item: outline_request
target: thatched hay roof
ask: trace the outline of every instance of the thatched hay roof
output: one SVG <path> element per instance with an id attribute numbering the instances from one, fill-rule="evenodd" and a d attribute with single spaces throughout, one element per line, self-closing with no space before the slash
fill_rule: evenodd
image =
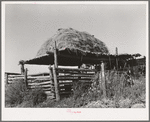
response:
<path id="1" fill-rule="evenodd" d="M 58 61 L 58 65 L 63 66 L 78 66 L 83 63 L 86 64 L 100 64 L 101 61 L 105 62 L 109 64 L 110 62 L 116 64 L 116 57 L 120 63 L 120 60 L 122 63 L 122 61 L 124 62 L 132 60 L 134 56 L 136 55 L 134 54 L 121 54 L 117 55 L 107 54 L 102 54 L 92 53 L 86 52 L 85 55 L 84 55 L 77 51 L 78 56 L 76 56 L 76 52 L 73 52 L 67 49 L 67 48 L 63 50 L 60 50 L 57 55 L 58 60 L 56 61 Z M 28 64 L 41 65 L 53 65 L 54 63 L 54 53 L 52 52 L 47 52 L 49 53 L 42 56 L 37 57 L 29 60 L 24 61 L 24 64 Z M 134 61 L 131 61 L 131 62 L 132 63 Z M 69 51 L 71 52 L 68 52 Z"/>
<path id="2" fill-rule="evenodd" d="M 107 63 L 113 62 L 116 63 L 116 59 L 117 57 L 118 61 L 128 61 L 132 59 L 135 57 L 140 56 L 140 54 L 132 54 L 134 55 L 129 54 L 125 54 L 115 55 L 109 54 L 109 52 L 107 48 L 103 42 L 97 39 L 93 36 L 85 32 L 80 32 L 71 28 L 67 29 L 59 29 L 57 33 L 54 36 L 44 43 L 38 52 L 36 57 L 32 59 L 24 61 L 20 61 L 20 63 L 28 64 L 45 65 L 53 65 L 54 63 L 54 54 L 53 50 L 55 42 L 56 40 L 57 44 L 57 50 L 58 48 L 57 56 L 58 60 L 58 65 L 67 66 L 78 66 L 82 64 L 82 63 L 89 64 L 98 64 L 102 61 L 106 62 Z"/>
<path id="3" fill-rule="evenodd" d="M 89 34 L 85 32 L 80 32 L 74 29 L 70 28 L 66 29 L 58 29 L 57 33 L 51 38 L 44 43 L 41 47 L 36 56 L 38 57 L 47 54 L 47 52 L 53 52 L 54 42 L 55 41 L 56 41 L 58 50 L 62 50 L 67 48 L 71 50 L 71 51 L 75 51 L 77 50 L 83 52 L 87 51 L 88 52 L 96 52 L 104 54 L 108 54 L 109 52 L 106 46 L 103 42 L 96 38 L 94 36 Z"/>

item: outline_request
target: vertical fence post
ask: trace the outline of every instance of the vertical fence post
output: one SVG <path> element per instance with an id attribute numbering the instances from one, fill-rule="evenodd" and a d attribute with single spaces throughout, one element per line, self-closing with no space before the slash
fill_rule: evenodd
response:
<path id="1" fill-rule="evenodd" d="M 50 84 L 51 91 L 54 92 L 54 86 L 53 77 L 53 73 L 51 65 L 49 66 L 49 70 L 50 82 L 51 80 L 52 84 Z"/>
<path id="2" fill-rule="evenodd" d="M 118 72 L 118 57 L 117 59 L 118 53 L 118 48 L 116 46 L 116 68 Z"/>
<path id="3" fill-rule="evenodd" d="M 81 65 L 78 65 L 78 69 L 80 69 Z M 78 77 L 78 82 L 81 78 L 82 77 Z M 78 71 L 78 73 L 81 73 L 81 71 Z"/>
<path id="4" fill-rule="evenodd" d="M 103 95 L 105 98 L 106 96 L 106 88 L 105 77 L 104 64 L 102 61 L 101 66 L 101 82 L 102 80 L 101 84 L 102 82 Z"/>
<path id="5" fill-rule="evenodd" d="M 24 65 L 25 64 L 21 63 L 21 74 L 23 75 L 25 72 Z"/>
<path id="6" fill-rule="evenodd" d="M 53 76 L 52 71 L 51 64 L 49 67 L 49 71 L 50 81 L 51 81 Z"/>
<path id="7" fill-rule="evenodd" d="M 8 82 L 8 73 L 6 73 L 5 76 L 5 83 L 7 86 Z"/>
<path id="8" fill-rule="evenodd" d="M 54 64 L 53 71 L 54 81 L 55 91 L 56 97 L 56 101 L 59 101 L 60 99 L 59 88 L 59 84 L 57 80 L 57 75 L 56 68 L 58 68 L 57 55 L 57 51 L 56 42 L 55 40 L 54 51 Z"/>
<path id="9" fill-rule="evenodd" d="M 54 83 L 55 89 L 56 101 L 59 101 L 60 100 L 59 89 L 59 85 L 57 81 L 56 69 L 54 65 L 53 69 Z"/>
<path id="10" fill-rule="evenodd" d="M 26 67 L 25 71 L 24 76 L 25 85 L 26 83 L 26 88 L 28 88 L 28 84 L 27 77 L 27 71 L 28 71 Z"/>
<path id="11" fill-rule="evenodd" d="M 54 63 L 56 69 L 58 66 L 57 55 L 57 51 L 56 42 L 55 40 L 54 52 Z"/>
<path id="12" fill-rule="evenodd" d="M 118 55 L 118 48 L 116 46 L 116 64 L 117 76 L 117 80 L 114 82 L 116 82 L 115 85 L 116 83 L 115 88 L 115 104 L 117 108 L 119 105 L 118 106 L 119 94 L 118 91 L 119 93 L 119 88 L 118 87 L 120 83 L 119 84 L 119 80 L 118 67 L 118 57 L 117 59 Z"/>

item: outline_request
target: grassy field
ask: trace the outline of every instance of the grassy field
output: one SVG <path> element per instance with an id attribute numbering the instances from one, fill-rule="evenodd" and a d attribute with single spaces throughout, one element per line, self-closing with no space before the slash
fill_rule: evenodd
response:
<path id="1" fill-rule="evenodd" d="M 127 81 L 127 80 L 124 74 L 117 75 L 113 72 L 108 72 L 110 73 L 106 73 L 107 89 L 107 95 L 108 96 L 104 97 L 98 80 L 98 76 L 97 74 L 93 80 L 93 81 L 92 85 L 88 85 L 88 86 L 82 83 L 74 83 L 73 86 L 74 93 L 70 97 L 64 98 L 57 102 L 57 101 L 47 98 L 47 95 L 41 89 L 37 88 L 33 90 L 26 89 L 25 85 L 23 81 L 16 81 L 15 83 L 6 85 L 5 88 L 5 107 L 18 107 L 25 108 L 29 107 L 40 108 L 45 108 L 49 107 L 54 108 L 145 108 L 145 106 L 146 96 L 145 98 L 146 93 L 145 88 L 146 90 L 146 80 L 144 76 L 139 74 L 133 77 L 132 79 L 134 79 L 134 83 L 131 87 L 131 85 L 123 86 L 122 88 L 121 83 L 123 83 Z"/>

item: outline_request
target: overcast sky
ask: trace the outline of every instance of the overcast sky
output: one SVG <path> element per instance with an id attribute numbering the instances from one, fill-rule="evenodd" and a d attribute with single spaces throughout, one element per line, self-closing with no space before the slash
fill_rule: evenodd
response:
<path id="1" fill-rule="evenodd" d="M 85 31 L 93 35 L 105 43 L 111 53 L 114 54 L 115 52 L 115 47 L 118 47 L 118 53 L 128 53 L 132 54 L 135 53 L 139 53 L 146 56 L 146 4 L 7 4 L 5 7 L 5 71 L 14 72 L 20 72 L 20 68 L 18 65 L 19 60 L 25 60 L 30 59 L 35 57 L 37 52 L 45 41 L 54 35 L 59 28 L 66 28 L 70 27 L 79 31 Z M 43 67 L 39 68 L 38 66 L 26 66 L 29 70 L 30 73 L 43 72 L 43 71 L 48 72 L 48 68 Z"/>

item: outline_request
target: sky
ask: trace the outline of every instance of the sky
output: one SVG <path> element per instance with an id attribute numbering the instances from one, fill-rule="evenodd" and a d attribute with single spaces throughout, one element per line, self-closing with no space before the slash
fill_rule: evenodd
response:
<path id="1" fill-rule="evenodd" d="M 3 16 L 5 19 L 5 40 L 3 40 L 5 44 L 5 72 L 20 72 L 20 67 L 17 63 L 21 60 L 26 60 L 31 59 L 35 57 L 42 44 L 54 35 L 59 28 L 71 28 L 75 29 L 79 31 L 85 31 L 89 33 L 104 42 L 108 48 L 111 54 L 115 54 L 115 49 L 117 46 L 119 54 L 126 53 L 132 54 L 137 53 L 144 55 L 146 55 L 146 50 L 147 52 L 146 45 L 147 41 L 146 34 L 146 4 L 88 4 L 84 3 L 74 4 L 37 4 L 35 1 L 31 4 L 5 4 L 5 15 Z M 25 68 L 28 68 L 30 74 L 31 73 L 48 72 L 48 66 L 26 65 L 25 64 Z"/>

